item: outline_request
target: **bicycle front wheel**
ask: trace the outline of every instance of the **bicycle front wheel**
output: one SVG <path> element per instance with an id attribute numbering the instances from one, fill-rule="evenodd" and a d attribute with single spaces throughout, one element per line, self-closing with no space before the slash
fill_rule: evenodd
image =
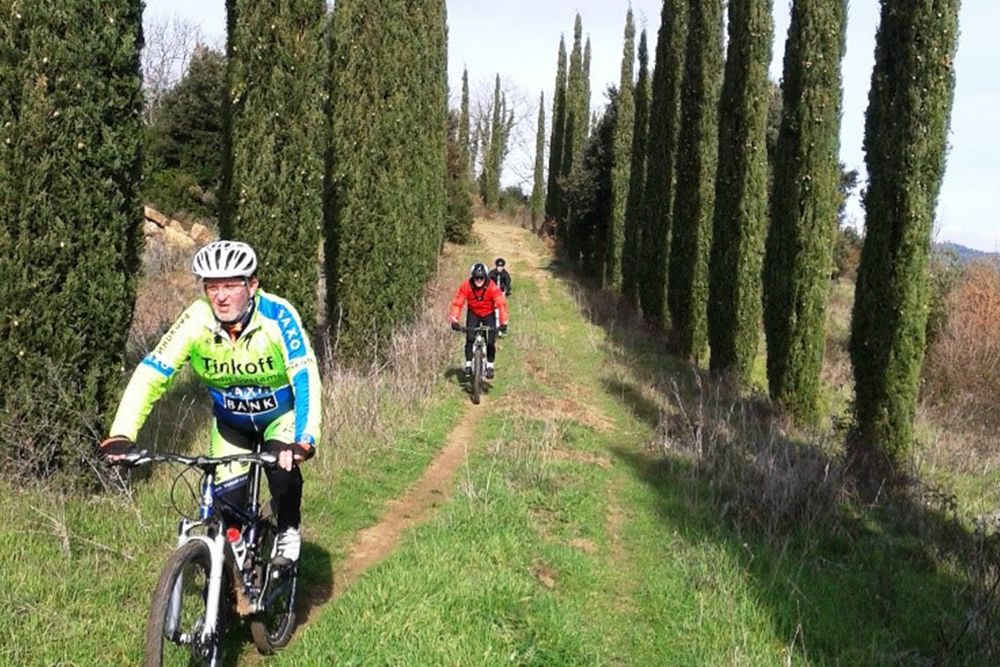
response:
<path id="1" fill-rule="evenodd" d="M 471 398 L 474 404 L 479 404 L 481 396 L 483 383 L 483 352 L 481 347 L 476 346 L 473 353 L 473 363 L 472 386 Z"/>
<path id="2" fill-rule="evenodd" d="M 211 554 L 207 544 L 192 540 L 176 550 L 169 558 L 155 590 L 147 624 L 144 666 L 149 667 L 208 665 L 214 667 L 221 663 L 221 615 L 217 629 L 207 638 L 203 637 L 211 563 Z"/>

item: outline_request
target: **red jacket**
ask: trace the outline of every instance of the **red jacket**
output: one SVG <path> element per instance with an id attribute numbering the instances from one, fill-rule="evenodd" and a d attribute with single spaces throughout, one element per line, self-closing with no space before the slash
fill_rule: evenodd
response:
<path id="1" fill-rule="evenodd" d="M 506 300 L 502 292 L 495 283 L 487 279 L 483 288 L 476 288 L 472 285 L 471 280 L 467 280 L 462 283 L 456 292 L 451 305 L 450 317 L 452 322 L 458 322 L 463 306 L 467 303 L 470 311 L 480 317 L 486 317 L 496 310 L 499 309 L 499 325 L 506 325 L 508 321 L 508 310 Z"/>

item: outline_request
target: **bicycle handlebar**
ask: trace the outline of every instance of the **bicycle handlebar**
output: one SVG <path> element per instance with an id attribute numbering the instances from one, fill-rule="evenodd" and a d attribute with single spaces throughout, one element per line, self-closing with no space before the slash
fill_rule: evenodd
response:
<path id="1" fill-rule="evenodd" d="M 220 457 L 211 457 L 203 456 L 191 457 L 173 453 L 150 453 L 147 449 L 127 454 L 123 458 L 113 462 L 112 465 L 126 465 L 133 467 L 153 462 L 175 462 L 191 467 L 196 467 L 206 472 L 219 466 L 231 463 L 241 463 L 258 464 L 268 468 L 273 468 L 277 466 L 278 458 L 272 454 L 264 452 L 231 455 Z"/>
<path id="2" fill-rule="evenodd" d="M 484 325 L 480 325 L 475 327 L 461 327 L 460 331 L 465 333 L 470 332 L 475 332 L 482 331 L 487 332 L 495 330 L 497 328 L 492 326 Z"/>

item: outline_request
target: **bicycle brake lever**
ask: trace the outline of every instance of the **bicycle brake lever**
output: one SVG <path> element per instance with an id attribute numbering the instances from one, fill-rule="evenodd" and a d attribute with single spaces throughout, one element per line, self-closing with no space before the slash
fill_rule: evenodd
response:
<path id="1" fill-rule="evenodd" d="M 124 458 L 114 463 L 135 467 L 149 460 L 148 455 L 148 450 L 144 449 L 139 451 L 126 454 Z"/>

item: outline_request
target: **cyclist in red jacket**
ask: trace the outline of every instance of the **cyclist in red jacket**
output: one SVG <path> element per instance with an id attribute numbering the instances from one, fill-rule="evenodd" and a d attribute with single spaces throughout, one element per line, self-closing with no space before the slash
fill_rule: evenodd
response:
<path id="1" fill-rule="evenodd" d="M 467 304 L 466 323 L 467 335 L 465 349 L 465 373 L 471 375 L 474 334 L 473 327 L 484 325 L 491 327 L 487 342 L 487 361 L 485 371 L 486 379 L 494 378 L 495 345 L 497 326 L 497 319 L 499 315 L 499 332 L 506 333 L 508 323 L 508 312 L 507 303 L 502 291 L 488 277 L 488 272 L 484 263 L 477 263 L 472 266 L 469 279 L 461 284 L 455 294 L 451 307 L 450 316 L 452 329 L 460 331 L 462 327 L 459 320 L 463 305 Z"/>

